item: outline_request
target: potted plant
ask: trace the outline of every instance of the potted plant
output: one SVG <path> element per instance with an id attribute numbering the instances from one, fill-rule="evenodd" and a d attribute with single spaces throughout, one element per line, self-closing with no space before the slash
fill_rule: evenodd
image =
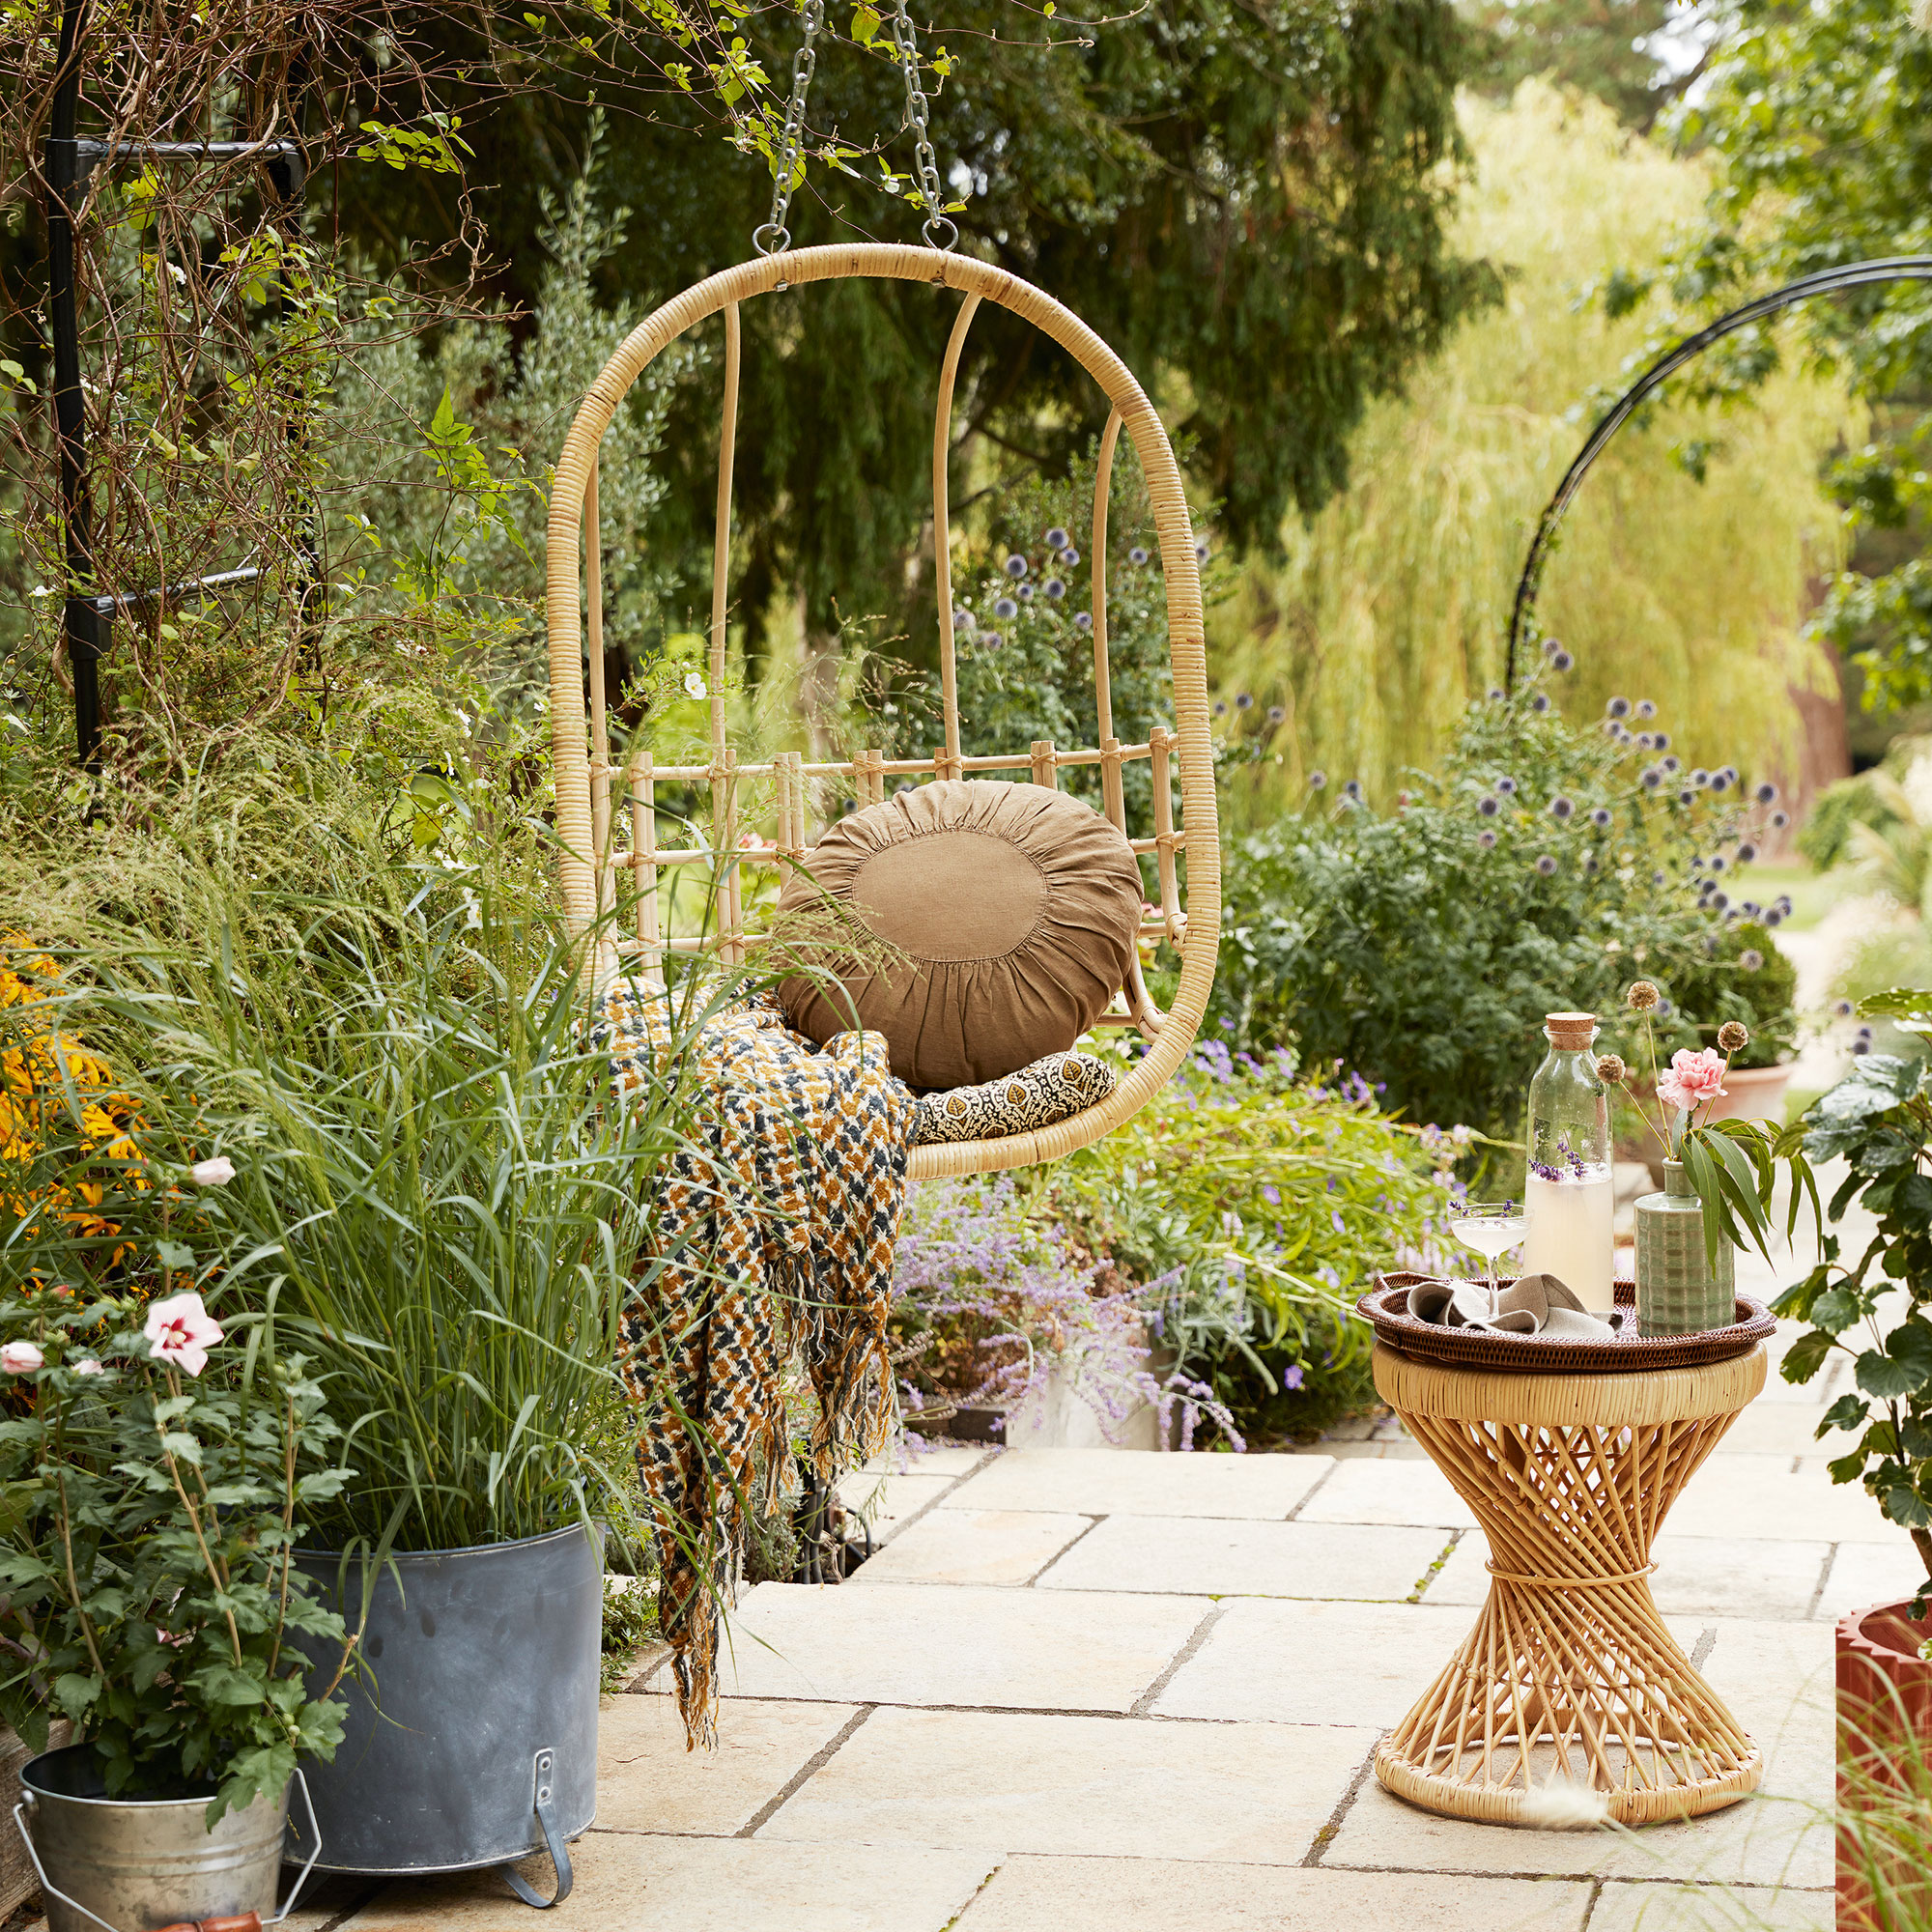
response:
<path id="1" fill-rule="evenodd" d="M 471 868 L 417 867 L 412 897 L 365 910 L 340 902 L 266 905 L 271 886 L 250 893 L 255 945 L 234 945 L 217 896 L 206 953 L 96 934 L 87 948 L 86 1035 L 111 1038 L 150 1140 L 197 1135 L 233 1168 L 228 1184 L 202 1197 L 195 1226 L 178 1230 L 176 1263 L 220 1282 L 230 1306 L 256 1310 L 312 1360 L 356 1473 L 305 1512 L 309 1533 L 294 1563 L 357 1636 L 340 1751 L 308 1767 L 327 1869 L 381 1874 L 504 1864 L 548 1847 L 569 1890 L 567 1843 L 594 1815 L 603 1584 L 601 1519 L 629 1519 L 631 1423 L 616 1370 L 670 1101 L 657 1087 L 612 1107 L 610 1061 L 584 1029 L 578 950 L 561 943 L 541 907 Z M 326 1640 L 300 1632 L 315 1687 L 337 1672 Z"/>
<path id="2" fill-rule="evenodd" d="M 89 1913 L 119 1928 L 274 1910 L 298 1760 L 327 1763 L 343 1735 L 347 1631 L 293 1560 L 308 1509 L 327 1501 L 348 1477 L 334 1460 L 339 1436 L 306 1363 L 276 1352 L 271 1326 L 257 1316 L 213 1320 L 197 1292 L 93 1293 L 21 1270 L 22 1259 L 45 1260 L 28 1217 L 0 1290 L 0 1356 L 8 1414 L 0 1426 L 0 1589 L 5 1592 L 0 1714 L 39 1753 L 22 1768 L 23 1833 L 45 1890 L 51 1932 L 87 1932 Z M 70 1722 L 79 1742 L 44 1749 L 54 1721 Z M 317 1851 L 312 1811 L 300 1833 L 312 1866 Z M 318 1678 L 310 1656 L 330 1660 Z"/>
<path id="3" fill-rule="evenodd" d="M 1687 1045 L 1713 1045 L 1727 1025 L 1742 1025 L 1747 1033 L 1747 1044 L 1726 1054 L 1725 1094 L 1713 1101 L 1703 1118 L 1711 1123 L 1727 1119 L 1761 1120 L 1783 1123 L 1782 1103 L 1797 1047 L 1796 968 L 1779 950 L 1764 921 L 1746 919 L 1706 933 L 1691 955 L 1692 965 L 1673 971 L 1668 982 L 1683 1019 L 1679 1032 Z M 1765 917 L 1783 919 L 1776 906 Z"/>

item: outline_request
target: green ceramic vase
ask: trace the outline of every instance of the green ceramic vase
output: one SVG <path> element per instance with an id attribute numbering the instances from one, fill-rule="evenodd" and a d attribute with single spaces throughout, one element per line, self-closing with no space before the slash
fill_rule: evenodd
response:
<path id="1" fill-rule="evenodd" d="M 1728 1325 L 1735 1320 L 1734 1260 L 1731 1242 L 1721 1242 L 1715 1270 L 1710 1266 L 1704 1235 L 1702 1206 L 1681 1162 L 1667 1159 L 1664 1164 L 1665 1188 L 1639 1199 L 1635 1205 L 1635 1294 L 1640 1332 L 1651 1336 L 1691 1334 Z"/>

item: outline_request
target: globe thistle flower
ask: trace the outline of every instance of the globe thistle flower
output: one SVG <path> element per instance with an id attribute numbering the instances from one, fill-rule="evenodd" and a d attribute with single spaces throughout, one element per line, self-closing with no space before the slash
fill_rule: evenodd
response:
<path id="1" fill-rule="evenodd" d="M 1712 856 L 1708 862 L 1709 870 L 1714 873 L 1722 873 L 1726 868 L 1728 863 L 1720 852 Z"/>
<path id="2" fill-rule="evenodd" d="M 1041 587 L 1045 596 L 1052 601 L 1059 601 L 1065 597 L 1066 588 L 1065 582 L 1059 576 L 1052 576 L 1045 581 Z"/>
<path id="3" fill-rule="evenodd" d="M 1065 568 L 1071 569 L 1077 567 L 1081 560 L 1081 555 L 1079 550 L 1069 544 L 1059 552 L 1058 561 Z"/>
<path id="4" fill-rule="evenodd" d="M 1550 708 L 1550 700 L 1547 695 L 1540 693 L 1532 700 L 1532 710 L 1538 714 L 1547 713 Z"/>
<path id="5" fill-rule="evenodd" d="M 1065 527 L 1056 526 L 1048 529 L 1043 539 L 1044 546 L 1049 552 L 1058 553 L 1065 549 L 1068 543 L 1068 533 Z"/>
<path id="6" fill-rule="evenodd" d="M 1553 658 L 1564 648 L 1559 639 L 1552 638 L 1546 638 L 1542 643 L 1542 651 L 1547 660 Z"/>
<path id="7" fill-rule="evenodd" d="M 1621 1085 L 1627 1075 L 1627 1068 L 1620 1056 L 1611 1053 L 1600 1056 L 1596 1063 L 1596 1070 L 1600 1079 L 1610 1085 Z"/>
<path id="8" fill-rule="evenodd" d="M 1644 768 L 1640 776 L 1640 783 L 1645 789 L 1656 790 L 1662 783 L 1663 775 L 1656 766 Z"/>
<path id="9" fill-rule="evenodd" d="M 1869 1053 L 1872 1049 L 1871 1039 L 1864 1037 L 1854 1038 L 1850 1051 L 1856 1056 L 1861 1056 Z"/>
<path id="10" fill-rule="evenodd" d="M 1756 788 L 1754 795 L 1755 801 L 1763 806 L 1776 803 L 1779 794 L 1776 783 L 1761 782 Z"/>
<path id="11" fill-rule="evenodd" d="M 995 651 L 1003 647 L 1004 639 L 1003 634 L 997 630 L 988 630 L 980 634 L 977 640 L 980 648 L 990 651 Z"/>
<path id="12" fill-rule="evenodd" d="M 1780 895 L 1778 898 L 1775 903 L 1776 909 L 1789 916 L 1793 910 L 1793 902 L 1788 895 Z"/>
<path id="13" fill-rule="evenodd" d="M 1660 998 L 1657 1008 L 1657 1013 L 1660 1018 L 1668 1018 L 1674 1010 L 1673 1003 L 1667 998 Z"/>
<path id="14" fill-rule="evenodd" d="M 1655 749 L 1655 738 L 1653 734 L 1646 732 L 1636 735 L 1635 743 L 1639 749 L 1650 751 Z"/>
<path id="15" fill-rule="evenodd" d="M 1858 1029 L 1857 1037 L 1869 1042 L 1874 1037 L 1874 1030 L 1871 1025 L 1866 1024 Z"/>
<path id="16" fill-rule="evenodd" d="M 1506 694 L 1503 688 L 1498 686 L 1492 686 L 1487 693 L 1489 701 L 1499 702 L 1505 699 Z"/>
<path id="17" fill-rule="evenodd" d="M 1775 905 L 1764 913 L 1762 922 L 1768 928 L 1775 929 L 1782 924 L 1785 915 Z"/>
<path id="18" fill-rule="evenodd" d="M 1318 791 L 1323 789 L 1328 781 L 1324 771 L 1318 769 L 1309 774 L 1307 781 L 1310 788 Z"/>
<path id="19" fill-rule="evenodd" d="M 1631 1011 L 1643 1012 L 1654 1010 L 1660 1005 L 1661 995 L 1660 990 L 1654 983 L 1644 980 L 1640 980 L 1632 983 L 1625 994 L 1625 1003 Z"/>
<path id="20" fill-rule="evenodd" d="M 1754 973 L 1760 970 L 1764 963 L 1763 954 L 1755 949 L 1747 949 L 1739 955 L 1739 964 L 1741 969 L 1748 973 Z"/>
<path id="21" fill-rule="evenodd" d="M 1706 934 L 1700 942 L 1700 949 L 1707 958 L 1715 957 L 1718 950 L 1719 943 L 1717 937 L 1712 934 Z"/>
<path id="22" fill-rule="evenodd" d="M 1208 544 L 1205 540 L 1196 542 L 1195 549 L 1195 556 L 1198 564 L 1204 565 L 1210 559 L 1210 549 Z"/>
<path id="23" fill-rule="evenodd" d="M 1713 894 L 1711 903 L 1714 908 L 1721 912 L 1728 908 L 1730 902 L 1725 893 L 1719 891 Z"/>
<path id="24" fill-rule="evenodd" d="M 1008 577 L 1016 581 L 1025 577 L 1028 573 L 1029 566 L 1025 557 L 1018 554 L 1009 554 L 1005 560 L 1004 568 Z"/>
<path id="25" fill-rule="evenodd" d="M 1666 755 L 1661 762 L 1662 769 L 1673 774 L 1681 770 L 1681 762 L 1675 754 Z"/>
<path id="26" fill-rule="evenodd" d="M 1660 752 L 1667 751 L 1671 741 L 1668 733 L 1656 731 L 1653 735 L 1653 748 Z"/>
<path id="27" fill-rule="evenodd" d="M 1575 803 L 1565 796 L 1559 795 L 1551 800 L 1548 809 L 1550 814 L 1560 821 L 1567 821 L 1575 814 Z"/>
<path id="28" fill-rule="evenodd" d="M 1145 566 L 1150 559 L 1150 554 L 1145 547 L 1137 545 L 1129 549 L 1128 559 L 1131 564 L 1137 567 Z"/>
<path id="29" fill-rule="evenodd" d="M 1019 600 L 1024 603 L 1030 603 L 1035 599 L 1036 587 L 1032 582 L 1021 582 L 1018 587 L 1016 593 Z"/>
<path id="30" fill-rule="evenodd" d="M 1011 620 L 1017 616 L 1019 607 L 1016 601 L 1009 596 L 1003 596 L 994 602 L 994 614 L 1004 620 Z"/>
<path id="31" fill-rule="evenodd" d="M 1750 1037 L 1747 1027 L 1740 1021 L 1732 1020 L 1720 1025 L 1717 1037 L 1717 1046 L 1727 1055 L 1737 1053 L 1749 1043 Z"/>
<path id="32" fill-rule="evenodd" d="M 1225 699 L 1216 699 L 1212 706 L 1212 715 L 1216 717 L 1226 716 L 1230 707 Z"/>
<path id="33" fill-rule="evenodd" d="M 1479 833 L 1476 842 L 1481 849 L 1487 850 L 1493 849 L 1497 841 L 1495 832 L 1486 829 Z"/>
<path id="34" fill-rule="evenodd" d="M 1543 854 L 1535 861 L 1535 868 L 1540 875 L 1547 877 L 1552 875 L 1557 869 L 1557 862 L 1553 855 Z"/>
<path id="35" fill-rule="evenodd" d="M 1359 781 L 1350 778 L 1343 787 L 1344 795 L 1353 801 L 1359 801 L 1363 796 L 1362 787 Z"/>
<path id="36" fill-rule="evenodd" d="M 1567 649 L 1559 649 L 1551 655 L 1549 662 L 1552 669 L 1558 672 L 1567 672 L 1574 668 L 1575 658 Z"/>
<path id="37" fill-rule="evenodd" d="M 1607 827 L 1611 822 L 1611 814 L 1607 808 L 1599 806 L 1590 812 L 1591 823 L 1600 829 Z"/>
<path id="38" fill-rule="evenodd" d="M 1091 612 L 1087 611 L 1080 611 L 1074 614 L 1072 621 L 1075 629 L 1083 634 L 1091 632 L 1093 627 L 1093 617 Z"/>
<path id="39" fill-rule="evenodd" d="M 1728 764 L 1720 768 L 1720 775 L 1730 783 L 1739 783 L 1740 776 L 1738 770 L 1734 765 Z"/>
<path id="40" fill-rule="evenodd" d="M 1656 717 L 1658 708 L 1653 700 L 1642 698 L 1635 703 L 1635 715 L 1640 719 L 1647 720 Z"/>
<path id="41" fill-rule="evenodd" d="M 1652 876 L 1652 885 L 1660 887 L 1665 884 L 1666 878 L 1665 872 L 1662 868 L 1653 870 Z"/>
<path id="42" fill-rule="evenodd" d="M 1687 788 L 1679 791 L 1677 795 L 1678 804 L 1688 807 L 1694 803 L 1695 793 L 1691 790 Z"/>
<path id="43" fill-rule="evenodd" d="M 1518 790 L 1518 783 L 1511 776 L 1501 776 L 1495 781 L 1494 787 L 1497 792 L 1507 796 L 1514 796 Z"/>
<path id="44" fill-rule="evenodd" d="M 952 614 L 954 631 L 970 631 L 974 621 L 972 613 L 965 606 L 955 607 Z"/>
<path id="45" fill-rule="evenodd" d="M 1689 863 L 1689 870 L 1694 873 L 1704 870 L 1707 863 L 1701 856 L 1693 856 Z"/>
<path id="46" fill-rule="evenodd" d="M 1711 774 L 1702 768 L 1694 768 L 1690 775 L 1690 782 L 1693 788 L 1702 789 L 1710 783 Z"/>
<path id="47" fill-rule="evenodd" d="M 1629 716 L 1631 711 L 1630 700 L 1620 696 L 1611 697 L 1606 704 L 1606 715 L 1613 720 L 1618 720 Z"/>
<path id="48" fill-rule="evenodd" d="M 1757 849 L 1753 842 L 1746 841 L 1739 844 L 1736 858 L 1738 863 L 1747 864 L 1754 861 L 1757 856 Z"/>
<path id="49" fill-rule="evenodd" d="M 1252 708 L 1255 701 L 1252 693 L 1242 692 L 1236 695 L 1235 701 L 1237 710 L 1244 712 Z"/>
<path id="50" fill-rule="evenodd" d="M 1787 828 L 1790 822 L 1788 813 L 1780 810 L 1772 814 L 1770 822 L 1774 829 L 1781 830 Z"/>
<path id="51" fill-rule="evenodd" d="M 1477 808 L 1480 814 L 1486 817 L 1494 817 L 1500 810 L 1500 802 L 1494 796 L 1486 796 L 1479 801 Z"/>
<path id="52" fill-rule="evenodd" d="M 1596 854 L 1592 853 L 1585 856 L 1582 869 L 1586 875 L 1595 876 L 1601 869 L 1600 862 Z"/>
<path id="53" fill-rule="evenodd" d="M 1833 1004 L 1833 1010 L 1834 1016 L 1841 1018 L 1851 1016 L 1854 1010 L 1854 1005 L 1850 1000 L 1840 999 Z"/>
<path id="54" fill-rule="evenodd" d="M 1764 909 L 1755 901 L 1746 900 L 1741 903 L 1740 909 L 1744 917 L 1747 920 L 1757 920 Z"/>
<path id="55" fill-rule="evenodd" d="M 1727 789 L 1731 781 L 1721 771 L 1711 776 L 1709 787 L 1713 793 L 1720 793 Z"/>
<path id="56" fill-rule="evenodd" d="M 1268 707 L 1266 714 L 1267 721 L 1270 725 L 1278 726 L 1284 723 L 1287 715 L 1284 707 L 1278 704 Z"/>

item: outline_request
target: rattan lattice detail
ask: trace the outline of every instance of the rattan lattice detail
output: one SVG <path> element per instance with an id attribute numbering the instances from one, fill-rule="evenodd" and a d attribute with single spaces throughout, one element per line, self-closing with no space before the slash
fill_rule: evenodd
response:
<path id="1" fill-rule="evenodd" d="M 1490 1823 L 1527 1822 L 1525 1799 L 1555 1780 L 1605 1793 L 1611 1819 L 1630 1826 L 1697 1815 L 1736 1802 L 1759 1783 L 1762 1753 L 1702 1679 L 1662 1623 L 1649 1590 L 1652 1543 L 1676 1497 L 1765 1379 L 1764 1350 L 1732 1362 L 1644 1377 L 1537 1378 L 1486 1375 L 1409 1363 L 1377 1349 L 1377 1386 L 1476 1515 L 1492 1548 L 1490 1595 L 1469 1636 L 1374 1757 L 1378 1778 L 1396 1794 L 1435 1811 Z"/>
<path id="2" fill-rule="evenodd" d="M 1038 290 L 984 263 L 929 249 L 863 244 L 790 251 L 722 272 L 666 304 L 633 331 L 593 385 L 564 444 L 552 499 L 548 554 L 548 608 L 554 770 L 565 906 L 574 930 L 611 933 L 624 895 L 633 931 L 623 944 L 645 975 L 656 975 L 667 952 L 711 952 L 729 964 L 744 960 L 763 938 L 746 918 L 745 869 L 811 865 L 813 788 L 833 787 L 861 806 L 884 801 L 888 781 L 1016 774 L 1049 786 L 1068 768 L 1098 766 L 1102 810 L 1126 834 L 1122 769 L 1142 760 L 1151 767 L 1152 835 L 1129 842 L 1153 860 L 1157 888 L 1142 935 L 1177 945 L 1183 963 L 1172 1009 L 1163 1014 L 1151 997 L 1137 959 L 1104 1023 L 1136 1028 L 1151 1044 L 1108 1099 L 1057 1125 L 1006 1139 L 915 1149 L 914 1177 L 1013 1166 L 1059 1157 L 1124 1122 L 1169 1078 L 1195 1036 L 1212 980 L 1219 923 L 1219 864 L 1199 572 L 1180 476 L 1162 424 L 1132 376 L 1094 331 Z M 742 764 L 728 735 L 724 695 L 733 474 L 742 348 L 739 302 L 761 294 L 851 275 L 934 283 L 963 294 L 940 372 L 933 439 L 933 494 L 942 743 L 919 757 L 891 757 L 871 747 L 844 760 L 809 761 L 797 753 Z M 968 328 L 982 298 L 1010 310 L 1058 341 L 1098 384 L 1111 406 L 1098 456 L 1091 554 L 1094 666 L 1099 744 L 1065 748 L 1047 742 L 968 754 L 961 746 L 951 584 L 949 467 L 953 391 Z M 710 757 L 702 765 L 656 766 L 644 751 L 613 760 L 604 673 L 597 482 L 598 447 L 621 399 L 655 356 L 691 327 L 722 314 L 725 345 L 709 645 Z M 1166 583 L 1175 724 L 1124 745 L 1114 733 L 1106 623 L 1107 502 L 1112 465 L 1124 428 L 1146 475 Z M 664 783 L 708 791 L 711 815 L 704 843 L 660 846 L 656 791 Z M 682 867 L 705 867 L 714 915 L 702 932 L 672 933 L 661 903 L 661 880 Z M 748 839 L 753 810 L 769 789 L 771 840 Z"/>

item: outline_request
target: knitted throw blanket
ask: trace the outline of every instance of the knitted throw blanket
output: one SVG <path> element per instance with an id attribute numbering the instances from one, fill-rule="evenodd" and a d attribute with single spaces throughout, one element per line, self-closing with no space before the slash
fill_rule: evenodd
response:
<path id="1" fill-rule="evenodd" d="M 639 1456 L 661 1569 L 659 1627 L 673 1650 L 677 1695 L 691 1746 L 715 1744 L 719 1612 L 742 1566 L 749 1506 L 774 1513 L 787 1447 L 782 1375 L 796 1354 L 816 1400 L 810 1453 L 820 1479 L 828 1482 L 887 1446 L 895 1413 L 885 1329 L 915 1105 L 909 1090 L 889 1072 L 886 1043 L 877 1034 L 842 1033 L 823 1049 L 788 1028 L 775 1001 L 761 996 L 706 1023 L 690 1071 L 706 1089 L 689 1149 L 671 1157 L 656 1231 L 662 1264 L 624 1318 L 623 1375 L 641 1410 Z M 603 1001 L 618 1088 L 636 1085 L 656 1031 L 649 994 L 619 982 Z"/>

